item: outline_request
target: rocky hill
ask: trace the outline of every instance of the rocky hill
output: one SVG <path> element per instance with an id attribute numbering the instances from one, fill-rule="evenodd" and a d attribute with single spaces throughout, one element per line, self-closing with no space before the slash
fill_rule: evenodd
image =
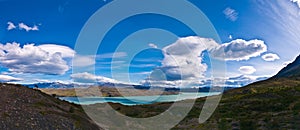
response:
<path id="1" fill-rule="evenodd" d="M 0 129 L 37 129 L 51 130 L 54 129 L 100 129 L 94 122 L 90 120 L 88 116 L 85 114 L 80 106 L 63 101 L 57 99 L 53 97 L 43 93 L 38 90 L 31 89 L 20 85 L 6 84 L 0 84 L 0 96 L 1 94 L 0 103 Z"/>

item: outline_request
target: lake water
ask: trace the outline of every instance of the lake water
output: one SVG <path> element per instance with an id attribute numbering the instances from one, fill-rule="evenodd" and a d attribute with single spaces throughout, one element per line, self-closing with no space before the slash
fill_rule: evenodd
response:
<path id="1" fill-rule="evenodd" d="M 220 92 L 213 92 L 209 93 L 205 92 L 200 92 L 198 93 L 181 93 L 177 95 L 167 95 L 147 96 L 138 96 L 118 97 L 60 97 L 59 99 L 63 100 L 77 104 L 87 105 L 99 103 L 108 103 L 106 102 L 119 103 L 125 105 L 134 105 L 151 104 L 161 102 L 171 102 L 189 99 L 193 99 L 203 97 L 209 96 L 216 95 L 220 94 Z"/>

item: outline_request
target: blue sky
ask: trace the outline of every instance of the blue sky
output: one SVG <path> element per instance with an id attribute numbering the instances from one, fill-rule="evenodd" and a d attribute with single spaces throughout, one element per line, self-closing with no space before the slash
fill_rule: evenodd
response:
<path id="1" fill-rule="evenodd" d="M 15 0 L 0 0 L 0 41 L 1 45 L 0 66 L 2 82 L 11 82 L 24 83 L 57 81 L 64 82 L 72 82 L 78 78 L 109 81 L 113 79 L 125 82 L 129 82 L 126 76 L 129 74 L 130 81 L 136 83 L 153 82 L 150 75 L 162 72 L 167 80 L 157 84 L 176 84 L 179 79 L 197 82 L 202 79 L 210 78 L 209 74 L 212 69 L 210 63 L 210 58 L 220 58 L 220 50 L 225 50 L 226 77 L 232 77 L 243 75 L 258 77 L 273 75 L 299 54 L 300 50 L 299 42 L 300 38 L 297 34 L 300 30 L 299 24 L 300 18 L 300 3 L 296 0 L 276 0 L 272 1 L 264 0 L 200 0 L 193 0 L 189 1 L 203 12 L 217 31 L 221 41 L 208 35 L 198 36 L 183 23 L 171 17 L 155 14 L 146 13 L 130 17 L 116 24 L 107 34 L 99 47 L 96 56 L 82 56 L 73 63 L 73 55 L 77 53 L 74 48 L 78 35 L 89 18 L 97 11 L 97 10 L 112 2 L 108 0 L 91 0 L 87 1 L 79 0 L 53 0 L 45 1 L 31 0 L 27 1 Z M 168 55 L 180 53 L 183 44 L 192 48 L 190 52 L 179 55 Z M 73 74 L 72 69 L 74 67 L 82 68 L 82 72 Z M 205 48 L 200 45 L 203 41 L 213 48 Z M 173 63 L 182 60 L 188 63 Z M 170 7 L 175 6 L 170 0 Z M 94 66 L 95 72 L 90 71 Z M 114 14 L 112 11 L 107 17 Z M 104 18 L 100 21 L 109 21 Z M 178 9 L 179 15 L 182 10 Z M 193 20 L 193 16 L 188 19 Z M 213 41 L 208 41 L 210 37 Z M 177 78 L 183 76 L 186 78 Z"/>

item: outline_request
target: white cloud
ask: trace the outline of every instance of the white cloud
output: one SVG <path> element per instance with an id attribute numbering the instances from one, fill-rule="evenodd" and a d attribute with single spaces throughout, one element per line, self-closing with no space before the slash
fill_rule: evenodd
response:
<path id="1" fill-rule="evenodd" d="M 156 44 L 153 43 L 149 43 L 148 46 L 152 48 L 158 48 Z"/>
<path id="2" fill-rule="evenodd" d="M 131 73 L 129 74 L 136 75 L 148 75 L 152 73 L 148 71 L 143 71 L 145 72 L 137 72 Z"/>
<path id="3" fill-rule="evenodd" d="M 181 87 L 179 88 L 187 87 L 185 88 L 191 87 L 203 85 L 203 82 L 199 80 L 194 79 L 192 80 L 176 80 L 172 81 L 168 80 L 155 80 L 147 78 L 148 79 L 143 80 L 142 79 L 139 83 L 146 86 L 161 87 L 172 88 L 176 87 L 174 88 L 178 88 Z"/>
<path id="4" fill-rule="evenodd" d="M 74 82 L 85 83 L 100 83 L 98 82 L 103 83 L 120 83 L 120 82 L 113 79 L 101 76 L 97 76 L 93 74 L 91 74 L 87 72 L 82 72 L 84 73 L 80 73 L 72 74 L 71 77 L 72 78 Z"/>
<path id="5" fill-rule="evenodd" d="M 253 40 L 247 41 L 240 39 L 234 40 L 228 43 L 222 44 L 221 45 L 217 43 L 211 39 L 194 36 L 189 36 L 191 37 L 180 38 L 174 43 L 167 46 L 162 49 L 164 57 L 162 61 L 162 66 L 155 68 L 152 72 L 156 72 L 161 74 L 141 81 L 142 84 L 150 84 L 160 86 L 177 86 L 194 85 L 198 85 L 202 82 L 198 81 L 205 78 L 205 73 L 207 69 L 207 65 L 204 63 L 202 63 L 202 58 L 201 56 L 202 52 L 207 50 L 212 58 L 216 58 L 226 60 L 235 60 L 233 61 L 247 60 L 253 57 L 256 57 L 263 53 L 267 51 L 267 47 L 262 40 Z M 244 73 L 255 73 L 254 69 L 248 68 L 242 67 L 241 70 Z M 161 77 L 157 78 L 154 77 Z"/>
<path id="6" fill-rule="evenodd" d="M 6 23 L 8 24 L 7 30 L 11 30 L 16 28 L 17 27 L 13 24 L 15 23 L 10 22 Z"/>
<path id="7" fill-rule="evenodd" d="M 202 59 L 200 56 L 204 50 L 210 49 L 215 47 L 219 45 L 215 41 L 211 39 L 194 36 L 189 36 L 191 37 L 180 38 L 174 43 L 167 46 L 162 49 L 164 57 L 162 61 L 162 66 L 156 68 L 151 74 L 155 74 L 149 78 L 140 82 L 143 84 L 149 84 L 156 86 L 184 86 L 193 84 L 198 82 L 199 78 L 204 78 L 204 74 L 208 66 L 204 63 L 202 63 Z"/>
<path id="8" fill-rule="evenodd" d="M 8 21 L 10 22 L 7 22 L 8 25 L 7 30 L 12 30 L 17 28 L 18 26 L 19 30 L 24 30 L 28 32 L 31 31 L 38 31 L 39 29 L 40 28 L 36 25 L 35 25 L 31 27 L 27 25 L 24 23 L 22 23 L 22 22 L 17 25 L 16 25 L 12 22 Z"/>
<path id="9" fill-rule="evenodd" d="M 95 64 L 95 60 L 94 56 L 84 56 L 76 55 L 73 59 L 73 63 L 72 65 L 76 67 L 83 67 L 93 65 Z"/>
<path id="10" fill-rule="evenodd" d="M 97 55 L 97 58 L 102 59 L 118 58 L 126 57 L 127 55 L 127 53 L 125 52 L 115 52 L 113 53 L 109 53 L 101 54 Z"/>
<path id="11" fill-rule="evenodd" d="M 300 9 L 300 0 L 289 0 L 297 4 Z"/>
<path id="12" fill-rule="evenodd" d="M 23 29 L 27 31 L 27 32 L 32 31 L 38 31 L 39 29 L 37 25 L 35 25 L 32 27 L 29 26 L 23 23 L 19 23 L 19 25 L 18 25 L 20 30 L 24 30 Z"/>
<path id="13" fill-rule="evenodd" d="M 232 21 L 236 21 L 238 18 L 238 12 L 235 10 L 229 7 L 228 7 L 222 12 L 225 14 L 226 18 L 227 18 Z"/>
<path id="14" fill-rule="evenodd" d="M 52 55 L 58 52 L 62 54 L 60 55 L 64 58 L 69 58 L 74 57 L 74 56 L 76 52 L 72 49 L 66 46 L 51 44 L 41 44 L 43 45 L 39 45 L 38 47 L 45 51 L 49 52 L 50 54 L 51 55 Z"/>
<path id="15" fill-rule="evenodd" d="M 233 39 L 232 35 L 229 35 L 230 36 L 228 37 L 231 41 Z"/>
<path id="16" fill-rule="evenodd" d="M 257 71 L 256 70 L 253 66 L 252 66 L 243 66 L 239 68 L 239 71 L 243 74 L 252 74 Z"/>
<path id="17" fill-rule="evenodd" d="M 141 68 L 154 67 L 158 65 L 154 64 L 130 64 L 129 68 L 130 67 L 135 68 Z"/>
<path id="18" fill-rule="evenodd" d="M 21 81 L 24 79 L 18 78 L 17 78 L 7 75 L 0 75 L 0 82 L 10 82 L 17 81 Z"/>
<path id="19" fill-rule="evenodd" d="M 67 71 L 69 70 L 69 66 L 68 66 L 66 61 L 64 60 L 62 54 L 65 52 L 59 52 L 59 51 L 62 46 L 57 45 L 57 52 L 53 52 L 53 50 L 49 51 L 43 49 L 38 46 L 36 46 L 33 44 L 28 44 L 21 47 L 20 44 L 14 42 L 12 43 L 8 43 L 4 45 L 0 43 L 0 61 L 1 65 L 9 69 L 9 71 L 13 72 L 28 73 L 33 73 L 52 74 L 54 75 L 59 74 L 63 74 Z M 55 46 L 54 44 L 52 47 Z"/>
<path id="20" fill-rule="evenodd" d="M 197 37 L 195 36 L 190 36 L 192 37 L 187 37 L 178 39 L 176 42 L 170 45 L 163 48 L 163 52 L 164 58 L 162 62 L 162 66 L 160 68 L 168 77 L 176 80 L 177 79 L 182 79 L 199 78 L 204 77 L 204 73 L 207 69 L 207 65 L 203 63 L 200 62 L 202 62 L 202 58 L 200 56 L 203 51 L 209 49 L 207 48 L 212 48 L 218 45 L 214 40 L 210 39 Z"/>
<path id="21" fill-rule="evenodd" d="M 280 59 L 280 58 L 277 54 L 269 53 L 262 56 L 262 58 L 263 60 L 268 61 L 274 61 Z"/>
<path id="22" fill-rule="evenodd" d="M 96 55 L 97 56 L 91 55 L 84 55 L 86 56 L 80 55 L 75 55 L 75 57 L 73 59 L 73 66 L 78 67 L 83 67 L 93 65 L 97 64 L 96 63 L 95 59 L 104 59 L 119 58 L 126 57 L 127 55 L 127 53 L 123 52 L 117 52 L 113 53 L 108 53 Z M 117 64 L 121 64 L 125 62 L 126 61 L 114 61 L 110 62 L 98 62 L 98 64 L 103 65 Z"/>
<path id="23" fill-rule="evenodd" d="M 213 57 L 222 59 L 223 58 L 228 61 L 231 60 L 238 61 L 251 59 L 249 58 L 254 57 L 260 56 L 263 53 L 267 51 L 267 47 L 264 42 L 265 41 L 258 40 L 254 40 L 246 41 L 242 39 L 237 39 L 227 43 L 225 43 L 211 50 L 212 55 Z"/>
<path id="24" fill-rule="evenodd" d="M 148 59 L 140 58 L 134 58 L 133 61 L 138 62 L 149 62 L 153 63 L 154 61 L 154 63 L 161 62 L 161 59 L 157 57 L 152 57 L 154 58 L 146 58 Z"/>

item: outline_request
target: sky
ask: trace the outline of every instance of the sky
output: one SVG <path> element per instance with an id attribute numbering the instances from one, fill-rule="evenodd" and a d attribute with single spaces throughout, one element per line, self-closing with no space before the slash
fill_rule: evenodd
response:
<path id="1" fill-rule="evenodd" d="M 196 85 L 201 84 L 203 80 L 212 78 L 212 72 L 219 72 L 212 65 L 213 61 L 223 61 L 226 68 L 224 78 L 236 77 L 242 75 L 253 77 L 269 77 L 275 74 L 298 56 L 300 51 L 300 34 L 300 0 L 295 0 L 200 0 L 188 0 L 192 5 L 203 12 L 207 20 L 199 23 L 199 27 L 206 28 L 206 25 L 212 25 L 215 31 L 202 30 L 200 36 L 186 24 L 179 20 L 166 15 L 150 13 L 141 13 L 121 20 L 108 30 L 93 55 L 81 55 L 76 47 L 78 42 L 78 38 L 89 19 L 93 17 L 97 11 L 103 9 L 115 1 L 107 0 L 50 0 L 46 1 L 32 0 L 0 0 L 0 82 L 26 83 L 47 82 L 61 82 L 65 83 L 94 81 L 101 82 L 109 82 L 143 84 L 153 84 L 163 86 L 176 86 L 188 84 Z M 128 10 L 134 10 L 148 5 L 129 3 L 120 5 L 120 9 L 113 9 L 108 12 L 98 19 L 100 24 L 105 24 L 109 25 L 111 20 L 127 6 L 133 6 Z M 189 12 L 184 11 L 181 6 L 171 1 L 165 1 L 164 4 L 154 7 L 163 10 L 176 9 L 172 13 L 187 16 L 188 21 L 197 21 L 198 16 L 188 16 Z M 102 31 L 100 27 L 95 27 L 90 37 L 95 35 Z M 84 46 L 93 47 L 87 37 Z"/>

